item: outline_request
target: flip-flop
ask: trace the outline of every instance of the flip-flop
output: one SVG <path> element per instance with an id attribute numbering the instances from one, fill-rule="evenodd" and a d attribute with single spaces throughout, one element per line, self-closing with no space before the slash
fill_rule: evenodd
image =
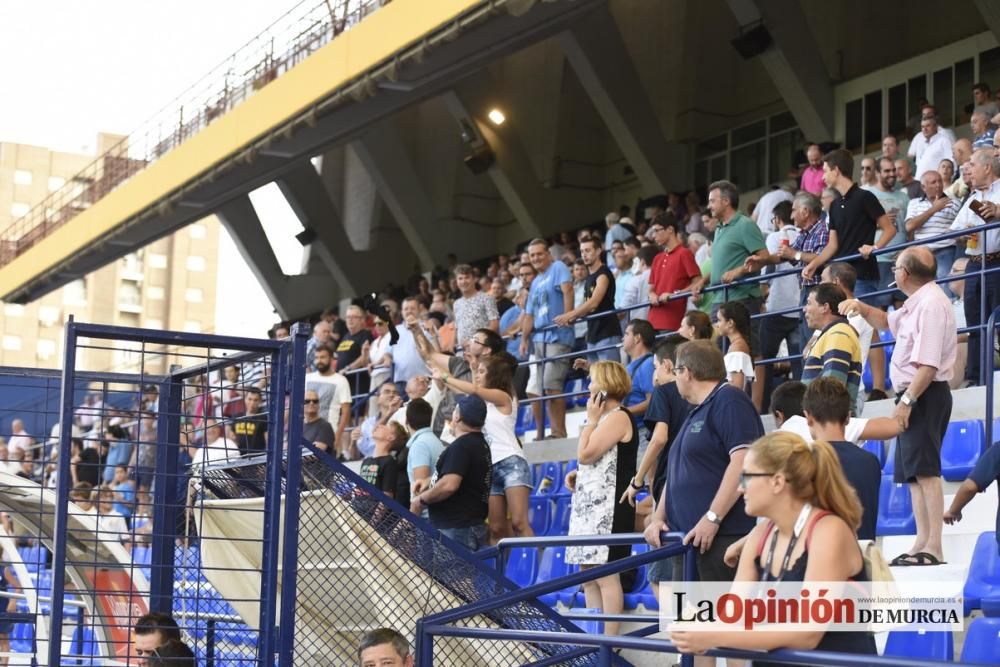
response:
<path id="1" fill-rule="evenodd" d="M 904 566 L 933 566 L 946 564 L 946 562 L 940 560 L 932 554 L 925 552 L 919 552 L 917 553 L 905 556 L 900 562 L 899 565 Z"/>
<path id="2" fill-rule="evenodd" d="M 905 561 L 913 556 L 907 553 L 904 553 L 899 555 L 892 559 L 889 563 L 890 566 L 894 566 L 909 565 Z"/>

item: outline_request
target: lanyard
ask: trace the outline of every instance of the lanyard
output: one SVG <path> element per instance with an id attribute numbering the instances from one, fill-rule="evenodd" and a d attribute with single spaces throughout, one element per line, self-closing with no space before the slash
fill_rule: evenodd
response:
<path id="1" fill-rule="evenodd" d="M 784 556 L 779 574 L 774 580 L 776 582 L 781 582 L 788 569 L 790 558 L 799 537 L 804 527 L 812 508 L 811 504 L 806 503 L 800 512 L 793 529 L 793 533 L 789 541 L 788 547 Z M 771 570 L 779 532 L 776 526 L 773 535 L 766 563 L 761 576 L 761 581 L 771 581 Z"/>

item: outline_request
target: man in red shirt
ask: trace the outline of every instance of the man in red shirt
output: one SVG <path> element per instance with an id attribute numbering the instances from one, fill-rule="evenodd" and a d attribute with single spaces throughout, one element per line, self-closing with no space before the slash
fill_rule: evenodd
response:
<path id="1" fill-rule="evenodd" d="M 690 250 L 682 242 L 679 222 L 661 216 L 654 220 L 651 227 L 654 242 L 663 249 L 654 259 L 650 273 L 649 297 L 651 305 L 649 312 L 649 320 L 656 331 L 677 331 L 687 309 L 687 299 L 669 299 L 673 293 L 687 290 L 693 281 L 701 278 L 701 273 Z"/>

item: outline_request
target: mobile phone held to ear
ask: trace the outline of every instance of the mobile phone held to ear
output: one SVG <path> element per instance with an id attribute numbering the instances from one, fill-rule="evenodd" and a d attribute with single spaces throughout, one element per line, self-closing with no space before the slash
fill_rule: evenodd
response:
<path id="1" fill-rule="evenodd" d="M 597 404 L 602 405 L 606 402 L 607 398 L 607 391 L 602 391 L 597 394 Z"/>

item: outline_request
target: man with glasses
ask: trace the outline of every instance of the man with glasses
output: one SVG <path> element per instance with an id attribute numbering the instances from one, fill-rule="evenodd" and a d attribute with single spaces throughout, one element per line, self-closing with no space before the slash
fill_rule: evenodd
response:
<path id="1" fill-rule="evenodd" d="M 749 533 L 756 522 L 746 515 L 738 486 L 747 447 L 765 433 L 756 409 L 747 394 L 726 382 L 726 371 L 722 353 L 713 342 L 701 340 L 685 343 L 678 348 L 674 370 L 678 392 L 692 407 L 668 453 L 665 489 L 645 533 L 647 542 L 654 547 L 660 547 L 660 533 L 668 529 L 685 533 L 684 542 L 698 549 L 697 565 L 700 579 L 704 581 L 732 581 L 736 570 L 722 562 L 727 547 Z M 683 579 L 680 559 L 675 559 L 674 580 Z"/>
<path id="2" fill-rule="evenodd" d="M 320 416 L 319 405 L 319 397 L 316 391 L 312 389 L 306 389 L 304 394 L 303 407 L 304 422 L 302 434 L 304 439 L 312 443 L 319 449 L 335 455 L 334 445 L 335 441 L 334 431 L 329 422 Z"/>
<path id="3" fill-rule="evenodd" d="M 860 172 L 859 188 L 866 190 L 874 190 L 877 185 L 877 167 L 874 158 L 863 158 L 860 167 Z"/>
<path id="4" fill-rule="evenodd" d="M 361 306 L 351 305 L 346 309 L 345 318 L 347 332 L 336 347 L 336 370 L 341 373 L 361 369 L 361 372 L 345 375 L 349 380 L 352 395 L 368 393 L 370 385 L 370 375 L 363 369 L 369 360 L 362 353 L 365 343 L 370 344 L 373 338 L 371 333 L 366 326 L 366 315 Z"/>
<path id="5" fill-rule="evenodd" d="M 682 242 L 679 221 L 662 216 L 654 221 L 650 229 L 654 244 L 662 250 L 652 260 L 648 283 L 648 295 L 650 306 L 648 317 L 649 322 L 656 331 L 677 331 L 680 325 L 687 308 L 687 299 L 670 299 L 675 293 L 687 291 L 696 283 L 701 286 L 705 280 L 690 249 Z"/>
<path id="6" fill-rule="evenodd" d="M 843 315 L 859 313 L 874 327 L 891 331 L 896 339 L 890 365 L 890 378 L 898 400 L 893 415 L 903 430 L 897 438 L 894 467 L 894 482 L 909 484 L 918 534 L 911 548 L 894 559 L 891 564 L 914 566 L 937 565 L 943 563 L 942 532 L 943 499 L 940 452 L 952 411 L 952 396 L 948 381 L 952 380 L 957 350 L 957 334 L 952 305 L 942 290 L 934 281 L 936 270 L 933 254 L 924 247 L 912 247 L 903 251 L 897 259 L 895 274 L 897 285 L 909 297 L 901 308 L 890 314 L 856 300 L 845 301 L 839 306 Z"/>
<path id="7" fill-rule="evenodd" d="M 838 307 L 846 298 L 844 291 L 831 283 L 821 283 L 811 289 L 803 312 L 809 327 L 817 331 L 803 353 L 803 370 L 801 380 L 807 386 L 814 380 L 821 377 L 832 377 L 844 383 L 851 397 L 853 411 L 856 404 L 862 376 L 862 365 L 861 346 L 858 333 L 840 312 Z"/>

